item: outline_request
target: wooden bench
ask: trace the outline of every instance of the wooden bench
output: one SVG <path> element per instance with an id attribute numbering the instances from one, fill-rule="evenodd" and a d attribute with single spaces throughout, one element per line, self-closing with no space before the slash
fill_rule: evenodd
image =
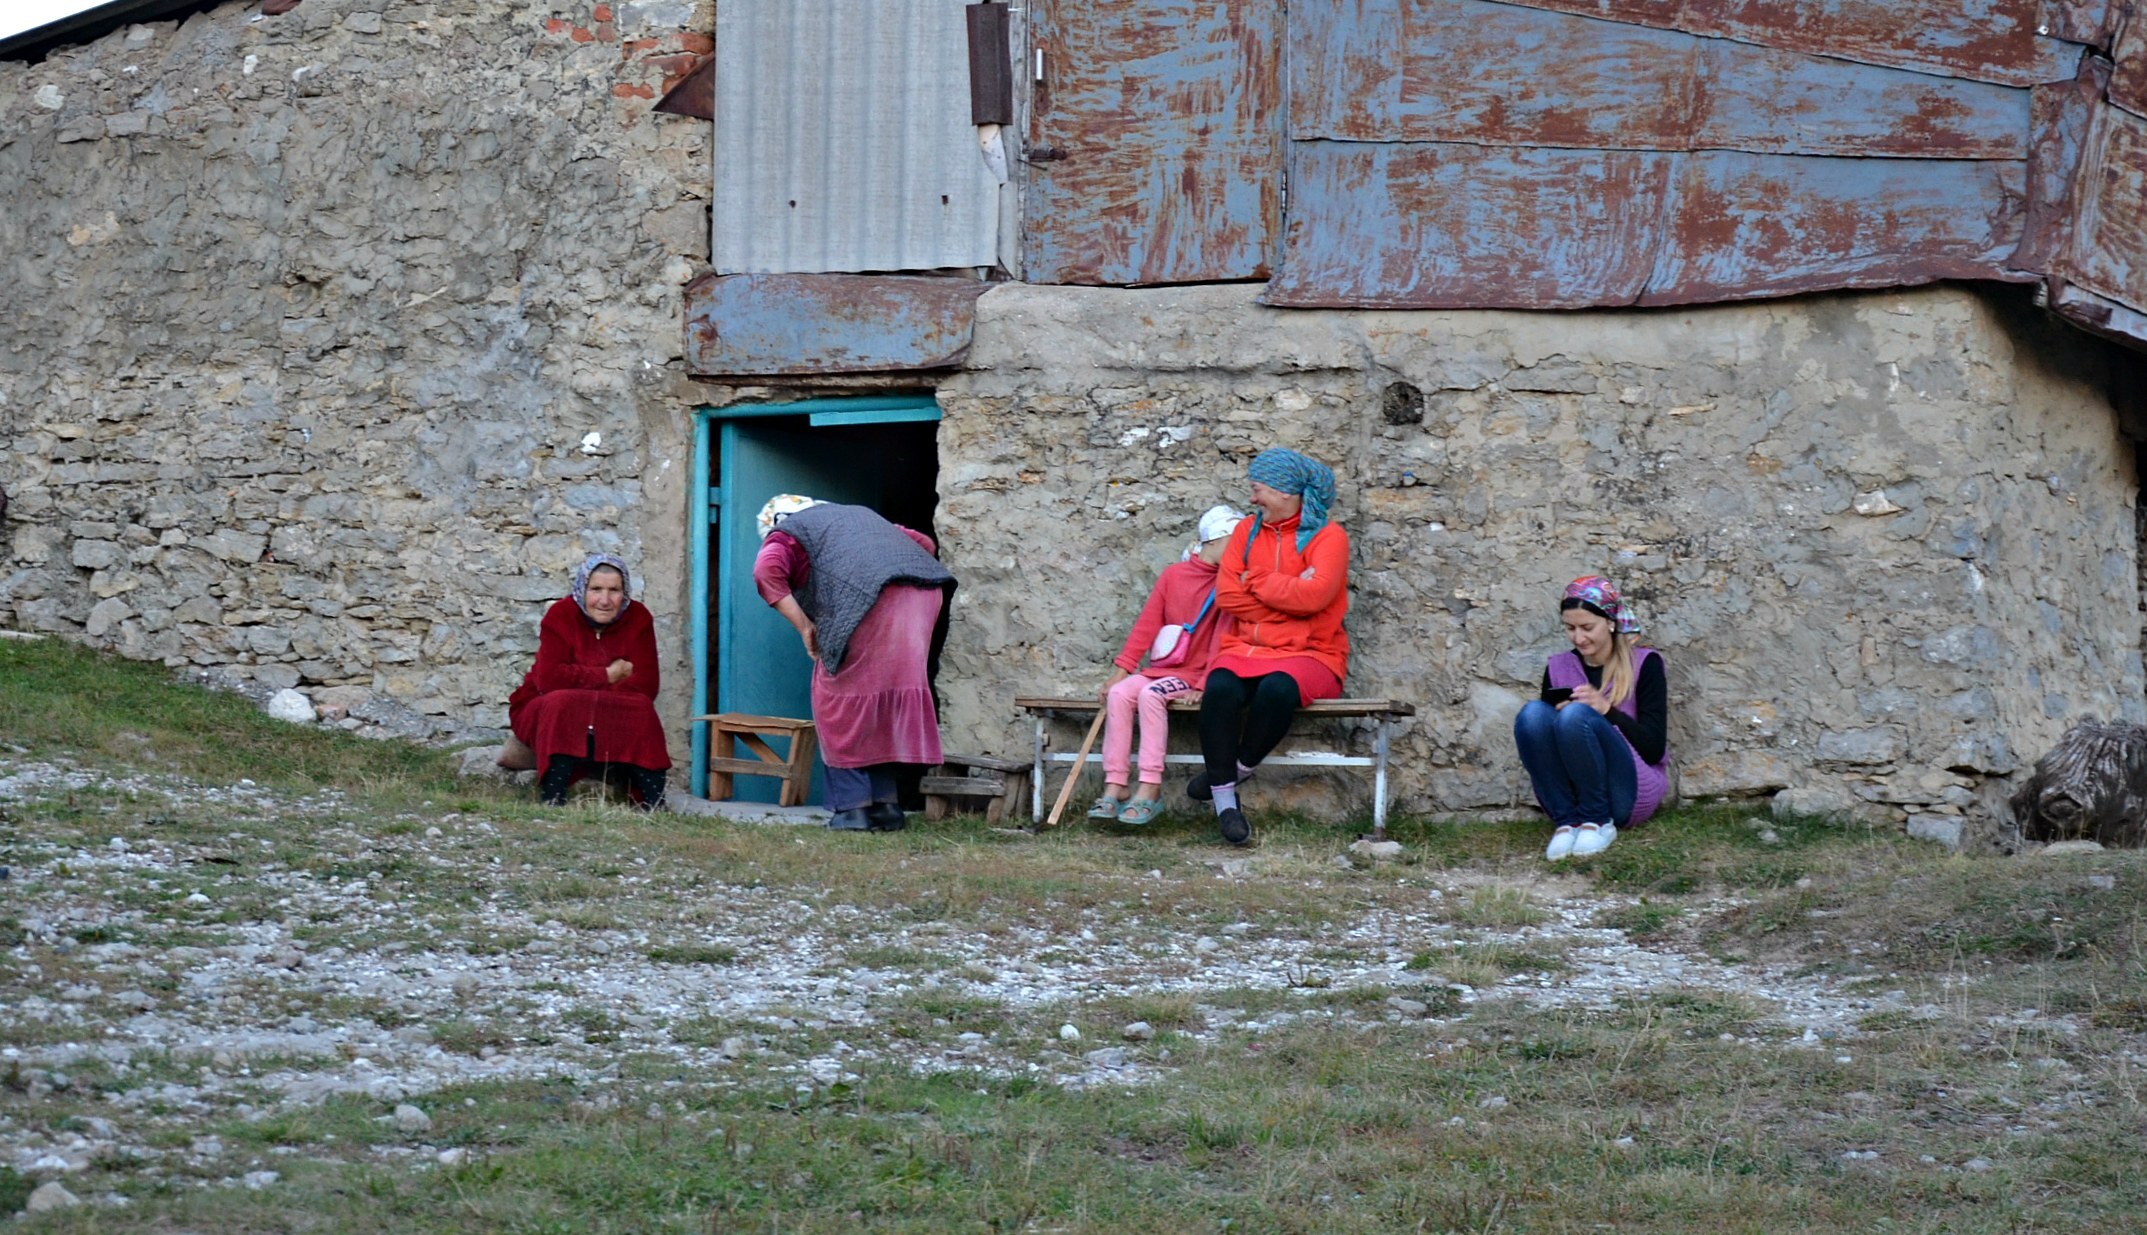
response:
<path id="1" fill-rule="evenodd" d="M 958 799 L 990 799 L 985 809 L 987 823 L 1000 823 L 1026 797 L 1032 768 L 1028 763 L 985 756 L 944 754 L 942 764 L 919 782 L 919 788 L 925 799 L 926 820 L 940 820 L 959 807 Z"/>
<path id="2" fill-rule="evenodd" d="M 818 739 L 813 721 L 748 714 L 727 713 L 692 716 L 690 724 L 710 724 L 713 748 L 707 762 L 710 801 L 730 800 L 734 775 L 768 776 L 780 780 L 779 806 L 803 805 L 810 791 Z M 789 739 L 788 755 L 778 755 L 766 742 L 767 737 L 784 737 Z M 756 758 L 736 758 L 734 742 L 743 742 Z"/>
<path id="3" fill-rule="evenodd" d="M 1398 722 L 1415 714 L 1413 705 L 1390 699 L 1344 699 L 1321 700 L 1298 709 L 1299 718 L 1368 718 L 1374 721 L 1373 753 L 1364 757 L 1325 752 L 1273 753 L 1264 760 L 1261 767 L 1369 767 L 1373 769 L 1373 837 L 1385 840 L 1390 739 Z M 1047 763 L 1072 764 L 1075 753 L 1047 751 L 1049 721 L 1056 715 L 1090 720 L 1103 704 L 1097 697 L 1016 697 L 1015 706 L 1036 715 L 1031 796 L 1032 822 L 1040 822 L 1044 811 L 1043 795 Z M 1199 702 L 1181 697 L 1169 702 L 1172 713 L 1198 713 Z M 1205 761 L 1199 754 L 1166 755 L 1166 764 L 1199 765 Z M 1101 764 L 1102 755 L 1093 752 L 1086 762 Z"/>

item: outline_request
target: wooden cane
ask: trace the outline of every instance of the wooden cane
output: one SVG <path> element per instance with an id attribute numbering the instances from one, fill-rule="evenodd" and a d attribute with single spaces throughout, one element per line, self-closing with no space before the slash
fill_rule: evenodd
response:
<path id="1" fill-rule="evenodd" d="M 1096 716 L 1079 749 L 1066 781 L 1045 821 L 1044 827 L 1054 827 L 1058 823 L 1085 768 L 1085 761 L 1105 721 L 1106 712 L 1100 705 Z"/>

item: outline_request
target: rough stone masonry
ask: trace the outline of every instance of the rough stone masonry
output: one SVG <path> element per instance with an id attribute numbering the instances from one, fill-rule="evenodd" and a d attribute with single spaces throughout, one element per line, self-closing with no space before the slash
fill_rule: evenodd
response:
<path id="1" fill-rule="evenodd" d="M 212 669 L 267 687 L 302 686 L 319 701 L 412 731 L 504 725 L 504 699 L 534 649 L 536 616 L 590 550 L 663 565 L 643 574 L 674 682 L 687 680 L 678 596 L 687 417 L 696 397 L 682 370 L 680 286 L 706 264 L 707 123 L 651 113 L 649 101 L 711 42 L 712 0 L 562 6 L 494 0 L 312 0 L 277 18 L 235 2 L 175 23 L 135 26 L 35 65 L 0 63 L 0 246 L 0 483 L 13 497 L 0 579 L 0 622 L 78 635 L 131 656 Z"/>
<path id="2" fill-rule="evenodd" d="M 1342 489 L 1336 515 L 1354 537 L 1350 694 L 1413 700 L 1421 715 L 1397 748 L 1399 807 L 1432 812 L 1499 810 L 1531 801 L 1510 740 L 1510 721 L 1560 642 L 1555 604 L 1569 577 L 1602 571 L 1625 585 L 1671 669 L 1674 747 L 1685 795 L 1783 794 L 1782 805 L 1902 822 L 1937 839 L 1958 839 L 1989 779 L 2014 773 L 2082 716 L 2142 717 L 2132 453 L 2111 404 L 2112 367 L 2133 359 L 2047 322 L 2015 296 L 1950 288 L 1831 296 L 1677 311 L 1568 313 L 1269 311 L 1253 286 L 1121 291 L 1008 286 L 985 294 L 969 372 L 943 387 L 941 530 L 963 581 L 947 678 L 949 730 L 1024 749 L 1008 683 L 1036 692 L 1093 690 L 1150 580 L 1183 546 L 1198 510 L 1245 496 L 1244 464 L 1264 445 L 1289 445 L 1332 463 Z M 1322 786 L 1364 795 L 1361 776 Z"/>
<path id="3" fill-rule="evenodd" d="M 940 539 L 962 581 L 943 686 L 954 748 L 1027 752 L 1016 691 L 1091 689 L 1146 587 L 1208 503 L 1243 497 L 1243 463 L 1264 444 L 1294 445 L 1335 464 L 1356 549 L 1350 692 L 1416 701 L 1421 714 L 1396 751 L 1397 807 L 1437 813 L 1510 810 L 1528 800 L 1506 725 L 1557 640 L 1552 601 L 1566 577 L 1600 569 L 1628 585 L 1670 661 L 1683 792 L 1780 795 L 1784 805 L 1867 814 L 1947 838 L 2072 719 L 2143 718 L 2133 460 L 2108 389 L 2122 354 L 2050 325 L 2011 294 L 1940 288 L 1681 310 L 1552 314 L 1268 311 L 1250 286 L 1120 291 L 1007 285 L 985 294 L 969 369 L 942 382 Z M 0 70 L 0 486 L 8 493 L 0 620 L 265 687 L 300 687 L 336 722 L 446 734 L 494 728 L 533 647 L 538 616 L 584 552 L 611 549 L 639 564 L 666 657 L 663 709 L 684 743 L 687 419 L 693 406 L 783 393 L 693 384 L 681 364 L 681 287 L 707 264 L 708 125 L 650 113 L 650 102 L 709 42 L 711 0 L 555 5 L 496 0 L 310 0 L 281 18 L 237 2 Z M 1275 778 L 1270 792 L 1347 806 L 1362 777 Z"/>

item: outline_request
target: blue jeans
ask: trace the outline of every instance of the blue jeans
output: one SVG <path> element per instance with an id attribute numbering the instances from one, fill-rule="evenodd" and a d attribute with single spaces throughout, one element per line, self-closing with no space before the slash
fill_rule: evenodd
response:
<path id="1" fill-rule="evenodd" d="M 898 796 L 894 773 L 898 765 L 893 762 L 857 768 L 840 768 L 825 764 L 824 784 L 828 809 L 835 811 L 859 808 L 876 803 L 895 803 Z"/>
<path id="2" fill-rule="evenodd" d="M 1561 709 L 1537 699 L 1526 704 L 1515 719 L 1515 739 L 1521 760 L 1530 775 L 1536 798 L 1557 826 L 1575 826 L 1589 822 L 1612 822 L 1623 825 L 1632 812 L 1637 797 L 1637 779 L 1630 745 L 1609 721 L 1584 704 L 1574 703 Z"/>

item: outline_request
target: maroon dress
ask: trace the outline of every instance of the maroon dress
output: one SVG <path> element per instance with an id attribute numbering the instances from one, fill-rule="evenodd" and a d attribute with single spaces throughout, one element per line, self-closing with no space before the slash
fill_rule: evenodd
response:
<path id="1" fill-rule="evenodd" d="M 850 639 L 843 667 L 834 675 L 815 660 L 811 681 L 812 710 L 822 758 L 832 768 L 861 768 L 887 763 L 935 765 L 943 760 L 938 724 L 927 672 L 932 635 L 946 593 L 941 588 L 892 583 L 886 586 Z M 796 539 L 779 530 L 768 534 L 756 559 L 753 575 L 760 596 L 773 606 L 803 583 L 811 569 L 808 555 Z M 932 539 L 909 528 L 900 529 L 929 553 L 934 550 Z"/>
<path id="2" fill-rule="evenodd" d="M 652 619 L 645 605 L 629 600 L 613 623 L 598 628 L 569 596 L 553 603 L 541 623 L 539 648 L 532 668 L 508 702 L 510 726 L 515 736 L 533 749 L 540 773 L 556 754 L 663 771 L 671 766 L 663 729 L 653 704 L 661 680 Z M 632 662 L 635 671 L 617 683 L 608 681 L 607 666 L 617 658 Z"/>

